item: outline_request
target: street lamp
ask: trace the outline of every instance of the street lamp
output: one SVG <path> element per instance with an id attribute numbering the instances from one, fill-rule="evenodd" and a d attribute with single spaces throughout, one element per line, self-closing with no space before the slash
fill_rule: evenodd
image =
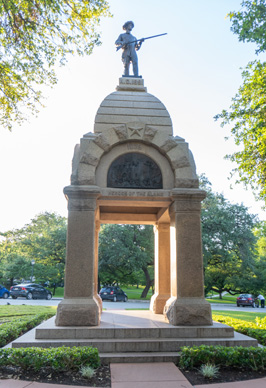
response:
<path id="1" fill-rule="evenodd" d="M 34 268 L 35 260 L 31 260 L 32 269 L 31 278 L 31 283 L 33 280 L 33 274 Z"/>

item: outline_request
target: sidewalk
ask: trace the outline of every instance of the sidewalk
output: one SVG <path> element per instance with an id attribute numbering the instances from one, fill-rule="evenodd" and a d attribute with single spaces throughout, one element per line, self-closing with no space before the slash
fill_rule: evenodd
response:
<path id="1" fill-rule="evenodd" d="M 221 383 L 192 386 L 176 366 L 170 362 L 164 363 L 126 364 L 116 364 L 114 363 L 110 365 L 111 371 L 111 387 L 114 388 L 266 388 L 266 378 L 230 383 Z M 23 381 L 9 379 L 11 380 L 0 380 L 0 388 L 80 388 L 80 386 L 74 386 L 54 384 Z M 94 388 L 88 386 L 85 388 Z"/>

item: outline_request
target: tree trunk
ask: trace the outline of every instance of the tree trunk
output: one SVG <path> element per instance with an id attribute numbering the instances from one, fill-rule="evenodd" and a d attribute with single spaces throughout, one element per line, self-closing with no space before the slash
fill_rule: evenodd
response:
<path id="1" fill-rule="evenodd" d="M 222 291 L 219 291 L 219 299 L 222 299 Z"/>
<path id="2" fill-rule="evenodd" d="M 154 281 L 155 280 L 151 280 L 148 270 L 146 267 L 142 267 L 142 269 L 145 275 L 146 283 L 145 287 L 141 295 L 141 298 L 146 298 L 146 297 L 151 286 L 153 285 Z"/>

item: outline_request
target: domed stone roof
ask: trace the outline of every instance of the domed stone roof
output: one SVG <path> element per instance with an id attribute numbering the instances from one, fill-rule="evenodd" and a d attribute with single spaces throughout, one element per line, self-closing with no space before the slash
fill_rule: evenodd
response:
<path id="1" fill-rule="evenodd" d="M 194 160 L 187 144 L 183 138 L 173 135 L 172 121 L 166 108 L 158 98 L 148 93 L 142 78 L 120 78 L 116 91 L 108 95 L 102 102 L 96 114 L 94 126 L 94 132 L 85 134 L 75 149 L 73 160 L 71 181 L 73 185 L 97 185 L 106 187 L 108 169 L 115 159 L 121 155 L 132 152 L 145 155 L 158 164 L 163 174 L 164 188 L 198 188 L 198 182 Z"/>
<path id="2" fill-rule="evenodd" d="M 99 133 L 114 127 L 131 123 L 136 125 L 128 132 L 137 133 L 137 127 L 136 123 L 142 123 L 159 131 L 163 131 L 165 135 L 173 135 L 172 122 L 170 116 L 167 110 L 160 100 L 148 92 L 147 91 L 143 84 L 143 79 L 134 79 L 137 84 L 131 84 L 133 80 L 129 80 L 131 83 L 126 83 L 129 79 L 120 78 L 119 86 L 117 87 L 117 91 L 110 94 L 103 100 L 97 112 L 95 119 L 94 132 Z"/>

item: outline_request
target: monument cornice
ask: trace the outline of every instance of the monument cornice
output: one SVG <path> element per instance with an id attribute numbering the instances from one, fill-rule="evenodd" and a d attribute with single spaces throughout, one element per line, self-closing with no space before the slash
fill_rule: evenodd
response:
<path id="1" fill-rule="evenodd" d="M 184 201 L 188 200 L 201 201 L 205 199 L 206 197 L 206 193 L 204 190 L 192 188 L 175 188 L 171 190 L 171 197 L 173 200 L 174 201 Z"/>

